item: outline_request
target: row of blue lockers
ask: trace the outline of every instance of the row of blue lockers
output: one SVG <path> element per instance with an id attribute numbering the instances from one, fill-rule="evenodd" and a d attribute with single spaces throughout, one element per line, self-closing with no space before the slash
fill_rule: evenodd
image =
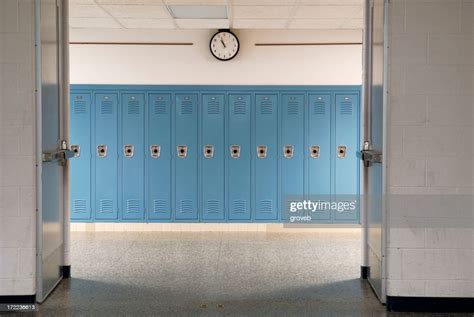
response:
<path id="1" fill-rule="evenodd" d="M 70 177 L 71 219 L 76 222 L 283 222 L 298 214 L 289 208 L 288 200 L 319 199 L 337 201 L 339 197 L 351 197 L 356 201 L 359 194 L 359 165 L 356 155 L 359 145 L 359 86 L 178 86 L 72 85 L 71 90 L 70 127 L 72 148 L 77 154 L 71 161 Z M 329 223 L 359 223 L 359 208 L 342 212 L 326 210 L 311 214 L 312 222 Z"/>

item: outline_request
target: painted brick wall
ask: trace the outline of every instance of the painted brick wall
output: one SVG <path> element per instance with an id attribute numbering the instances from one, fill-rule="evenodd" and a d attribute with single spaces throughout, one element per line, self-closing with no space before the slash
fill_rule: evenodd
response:
<path id="1" fill-rule="evenodd" d="M 388 296 L 463 297 L 474 297 L 474 241 L 472 196 L 473 190 L 473 168 L 474 48 L 474 0 L 393 0 L 391 18 L 390 76 L 389 161 L 389 196 L 388 213 L 389 220 L 388 253 Z"/>
<path id="2" fill-rule="evenodd" d="M 1 0 L 0 5 L 0 162 L 0 295 L 30 295 L 35 293 L 35 145 L 35 132 L 34 71 L 34 7 L 33 0 Z"/>

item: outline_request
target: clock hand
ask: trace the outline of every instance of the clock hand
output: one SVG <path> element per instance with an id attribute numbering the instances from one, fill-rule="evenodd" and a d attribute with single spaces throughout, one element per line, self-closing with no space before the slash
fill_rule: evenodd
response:
<path id="1" fill-rule="evenodd" d="M 223 40 L 222 39 L 220 40 L 222 44 L 224 47 L 225 49 L 226 47 L 226 46 Z"/>

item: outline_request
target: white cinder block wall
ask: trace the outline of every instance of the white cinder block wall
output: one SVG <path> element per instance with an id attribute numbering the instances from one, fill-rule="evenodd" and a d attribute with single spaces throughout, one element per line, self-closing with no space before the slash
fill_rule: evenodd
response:
<path id="1" fill-rule="evenodd" d="M 0 162 L 0 295 L 35 295 L 35 230 L 36 226 L 35 209 L 35 140 L 34 63 L 34 7 L 33 0 L 1 0 L 0 5 Z"/>
<path id="2" fill-rule="evenodd" d="M 473 161 L 474 55 L 474 0 L 393 0 L 391 18 L 390 79 L 389 158 L 389 197 L 388 212 L 390 232 L 388 238 L 388 285 L 387 292 L 389 296 L 465 297 L 474 297 L 474 268 L 473 245 L 474 241 L 472 196 L 473 190 Z M 399 195 L 411 195 L 411 199 Z"/>

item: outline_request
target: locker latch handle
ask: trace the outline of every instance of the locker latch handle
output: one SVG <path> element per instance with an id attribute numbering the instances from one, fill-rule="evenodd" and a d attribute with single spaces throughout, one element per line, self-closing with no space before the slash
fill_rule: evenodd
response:
<path id="1" fill-rule="evenodd" d="M 230 148 L 230 154 L 232 158 L 239 158 L 240 156 L 240 154 L 241 150 L 239 145 L 231 145 Z"/>
<path id="2" fill-rule="evenodd" d="M 161 153 L 161 149 L 160 145 L 151 145 L 150 148 L 150 153 L 151 157 L 155 159 L 160 157 Z"/>
<path id="3" fill-rule="evenodd" d="M 177 148 L 177 156 L 180 158 L 186 158 L 187 156 L 187 146 L 183 145 L 178 145 Z"/>
<path id="4" fill-rule="evenodd" d="M 267 146 L 263 145 L 259 145 L 258 147 L 257 145 L 257 157 L 261 159 L 266 158 L 267 154 Z"/>
<path id="5" fill-rule="evenodd" d="M 71 149 L 74 153 L 74 157 L 80 157 L 80 145 L 71 145 Z"/>
<path id="6" fill-rule="evenodd" d="M 337 157 L 341 159 L 345 158 L 347 154 L 347 147 L 342 145 L 339 145 L 337 148 Z"/>
<path id="7" fill-rule="evenodd" d="M 127 158 L 132 158 L 134 154 L 134 146 L 132 145 L 124 145 L 124 156 Z"/>
<path id="8" fill-rule="evenodd" d="M 105 158 L 107 155 L 107 145 L 98 145 L 97 148 L 97 154 L 99 158 Z"/>
<path id="9" fill-rule="evenodd" d="M 319 158 L 320 156 L 320 146 L 318 145 L 314 145 L 310 147 L 310 156 L 313 158 Z"/>
<path id="10" fill-rule="evenodd" d="M 214 146 L 212 145 L 205 145 L 203 149 L 204 157 L 208 159 L 213 158 L 214 154 Z"/>
<path id="11" fill-rule="evenodd" d="M 294 152 L 294 146 L 292 145 L 285 145 L 283 149 L 283 154 L 285 158 L 289 159 L 293 158 Z"/>

